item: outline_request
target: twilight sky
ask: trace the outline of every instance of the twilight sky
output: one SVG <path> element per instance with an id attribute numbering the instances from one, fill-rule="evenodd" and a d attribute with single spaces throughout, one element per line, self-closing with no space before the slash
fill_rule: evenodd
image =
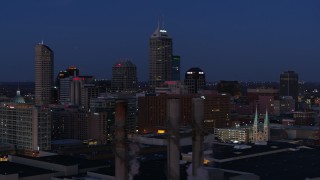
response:
<path id="1" fill-rule="evenodd" d="M 93 75 L 98 78 L 111 79 L 111 67 L 118 60 L 122 58 L 129 58 L 138 67 L 138 80 L 147 80 L 148 68 L 148 41 L 150 36 L 156 29 L 158 18 L 163 16 L 165 27 L 173 39 L 174 53 L 181 56 L 182 78 L 189 67 L 200 67 L 206 74 L 208 81 L 228 80 L 251 81 L 278 81 L 280 72 L 287 70 L 294 70 L 299 73 L 301 79 L 306 81 L 320 82 L 320 0 L 270 0 L 266 1 L 248 0 L 204 0 L 200 1 L 184 0 L 163 0 L 159 1 L 147 0 L 0 0 L 0 81 L 34 81 L 34 45 L 42 40 L 55 51 L 55 74 L 71 65 L 78 67 L 82 75 Z"/>

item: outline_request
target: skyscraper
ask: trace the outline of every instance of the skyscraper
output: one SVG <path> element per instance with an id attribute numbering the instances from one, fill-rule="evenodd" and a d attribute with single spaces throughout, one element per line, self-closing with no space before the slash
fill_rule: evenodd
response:
<path id="1" fill-rule="evenodd" d="M 50 110 L 47 108 L 40 108 L 29 104 L 13 103 L 3 103 L 0 107 L 0 115 L 1 119 L 0 128 L 0 143 L 9 143 L 14 145 L 19 150 L 28 150 L 32 151 L 43 150 L 51 150 L 51 119 Z"/>
<path id="2" fill-rule="evenodd" d="M 112 76 L 111 87 L 113 92 L 120 93 L 135 93 L 137 90 L 137 72 L 136 67 L 132 62 L 127 60 L 123 60 L 116 63 L 112 68 Z"/>
<path id="3" fill-rule="evenodd" d="M 180 79 L 180 56 L 175 55 L 174 57 L 173 55 L 172 64 L 172 80 L 175 81 L 179 81 Z"/>
<path id="4" fill-rule="evenodd" d="M 280 96 L 292 96 L 293 98 L 293 99 L 297 100 L 299 88 L 298 82 L 299 80 L 298 75 L 296 72 L 292 71 L 285 71 L 280 74 Z"/>
<path id="5" fill-rule="evenodd" d="M 241 96 L 241 87 L 238 81 L 227 81 L 221 80 L 217 85 L 217 89 L 219 93 L 229 93 L 229 94 L 237 99 Z"/>
<path id="6" fill-rule="evenodd" d="M 151 35 L 149 43 L 149 88 L 152 92 L 156 87 L 158 87 L 166 81 L 171 80 L 172 78 L 172 44 L 172 40 L 165 29 L 164 28 L 160 28 L 160 24 L 158 26 L 154 33 Z"/>
<path id="7" fill-rule="evenodd" d="M 184 82 L 187 87 L 188 91 L 188 93 L 195 94 L 193 93 L 198 93 L 199 90 L 204 89 L 206 85 L 205 74 L 200 68 L 190 68 L 185 74 L 185 78 Z"/>
<path id="8" fill-rule="evenodd" d="M 56 78 L 55 87 L 57 91 L 57 95 L 55 99 L 57 99 L 56 102 L 58 102 L 62 104 L 70 103 L 71 95 L 71 83 L 74 77 L 78 77 L 79 75 L 79 69 L 78 69 L 74 66 L 70 66 L 69 68 L 64 71 L 61 71 L 59 72 L 57 77 Z"/>
<path id="9" fill-rule="evenodd" d="M 53 72 L 54 54 L 52 50 L 47 46 L 42 43 L 40 43 L 35 46 L 35 104 L 38 105 L 46 105 L 52 103 L 53 99 L 53 85 L 54 81 Z"/>

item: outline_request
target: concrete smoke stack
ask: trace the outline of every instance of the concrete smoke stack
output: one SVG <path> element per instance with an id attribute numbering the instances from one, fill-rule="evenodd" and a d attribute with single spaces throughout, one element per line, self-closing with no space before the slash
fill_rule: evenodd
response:
<path id="1" fill-rule="evenodd" d="M 193 176 L 197 176 L 197 171 L 203 164 L 203 132 L 204 112 L 204 100 L 200 98 L 193 98 L 192 101 L 192 122 L 193 126 L 192 149 L 192 164 L 193 164 L 192 168 L 192 172 Z"/>
<path id="2" fill-rule="evenodd" d="M 167 106 L 167 114 L 168 134 L 168 142 L 167 151 L 168 155 L 167 162 L 168 173 L 167 178 L 169 180 L 179 180 L 180 178 L 180 153 L 179 144 L 180 146 L 179 139 L 179 130 L 180 110 L 180 100 L 178 99 L 168 99 Z"/>
<path id="3" fill-rule="evenodd" d="M 124 180 L 128 179 L 128 162 L 127 151 L 128 153 L 127 135 L 125 130 L 126 118 L 127 106 L 127 102 L 121 100 L 117 100 L 119 101 L 116 101 L 115 112 L 115 162 L 116 167 L 115 168 L 115 174 L 116 180 Z"/>

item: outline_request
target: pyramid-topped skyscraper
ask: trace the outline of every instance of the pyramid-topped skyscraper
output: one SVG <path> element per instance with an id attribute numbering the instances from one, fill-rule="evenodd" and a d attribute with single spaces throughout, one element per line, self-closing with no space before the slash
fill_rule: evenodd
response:
<path id="1" fill-rule="evenodd" d="M 159 22 L 158 26 L 155 31 L 151 36 L 149 42 L 149 89 L 152 91 L 157 87 L 161 86 L 165 81 L 172 80 L 172 57 L 173 52 L 172 39 L 169 35 L 167 31 L 163 27 L 161 28 Z"/>

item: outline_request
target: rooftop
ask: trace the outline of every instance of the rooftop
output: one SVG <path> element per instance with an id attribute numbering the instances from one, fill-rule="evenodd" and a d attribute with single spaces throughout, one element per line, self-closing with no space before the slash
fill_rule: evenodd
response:
<path id="1" fill-rule="evenodd" d="M 66 166 L 79 165 L 78 168 L 81 169 L 89 168 L 94 167 L 103 166 L 107 164 L 102 162 L 91 160 L 90 160 L 79 158 L 69 156 L 59 155 L 48 156 L 38 157 L 33 157 L 18 155 L 20 157 L 41 161 L 57 164 Z"/>
<path id="2" fill-rule="evenodd" d="M 26 177 L 31 176 L 44 174 L 51 173 L 55 173 L 55 171 L 48 170 L 34 167 L 29 166 L 15 163 L 9 162 L 0 162 L 0 173 L 1 175 L 14 174 L 19 174 L 19 177 Z"/>
<path id="3" fill-rule="evenodd" d="M 158 37 L 166 38 L 170 38 L 166 30 L 162 27 L 161 28 L 159 23 L 157 27 L 157 28 L 153 34 L 152 33 L 151 38 L 160 38 Z"/>
<path id="4" fill-rule="evenodd" d="M 220 168 L 236 170 L 237 171 L 242 171 L 249 172 L 259 175 L 261 180 L 278 179 L 303 180 L 306 178 L 311 178 L 320 177 L 320 149 L 301 149 L 297 151 L 286 151 L 269 155 L 264 156 L 260 156 L 220 163 L 215 164 Z"/>
<path id="5" fill-rule="evenodd" d="M 282 150 L 285 151 L 289 149 L 290 148 L 295 148 L 298 146 L 296 145 L 287 143 L 277 142 L 268 142 L 268 145 L 252 145 L 252 147 L 251 148 L 239 149 L 234 148 L 234 144 L 225 145 L 223 144 L 214 144 L 212 149 L 213 151 L 213 158 L 217 160 L 221 160 L 222 161 L 231 158 L 239 157 L 244 156 L 264 153 L 268 153 L 277 152 Z"/>

